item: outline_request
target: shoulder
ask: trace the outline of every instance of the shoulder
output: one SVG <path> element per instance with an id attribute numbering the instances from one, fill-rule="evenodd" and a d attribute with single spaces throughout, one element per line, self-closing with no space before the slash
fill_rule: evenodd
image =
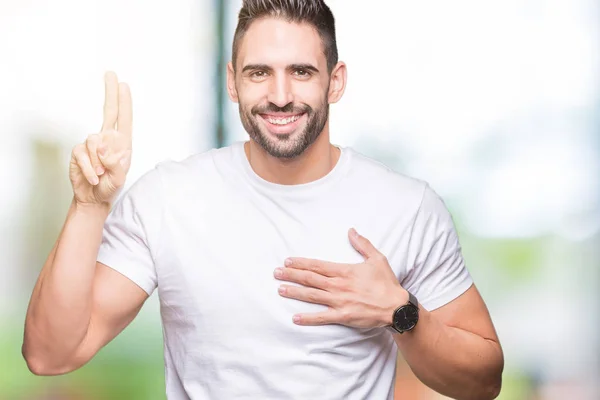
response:
<path id="1" fill-rule="evenodd" d="M 167 189 L 180 188 L 184 188 L 189 185 L 203 180 L 213 175 L 216 170 L 216 164 L 219 160 L 228 158 L 232 152 L 230 147 L 225 147 L 218 149 L 213 148 L 202 152 L 192 154 L 181 160 L 165 159 L 155 164 L 151 169 L 147 170 L 138 177 L 129 183 L 129 188 L 126 192 L 132 195 L 142 192 L 147 194 L 152 193 L 158 193 Z"/>
<path id="2" fill-rule="evenodd" d="M 229 150 L 225 149 L 212 149 L 202 152 L 193 154 L 181 160 L 166 159 L 159 162 L 133 180 L 129 180 L 129 184 L 126 184 L 126 188 L 119 197 L 129 198 L 133 201 L 139 201 L 150 202 L 161 197 L 166 190 L 171 188 L 175 185 L 182 185 L 184 187 L 206 175 L 214 166 L 214 162 L 215 154 L 221 154 L 221 156 Z"/>
<path id="3" fill-rule="evenodd" d="M 401 201 L 405 203 L 409 203 L 415 208 L 420 206 L 426 192 L 430 190 L 429 185 L 426 181 L 395 170 L 382 162 L 361 153 L 349 147 L 352 160 L 351 177 L 364 188 L 390 197 L 397 201 Z"/>
<path id="4" fill-rule="evenodd" d="M 395 170 L 383 163 L 350 148 L 352 159 L 352 169 L 351 174 L 362 187 L 382 195 L 391 197 L 391 202 L 397 206 L 412 211 L 413 215 L 420 215 L 427 219 L 433 215 L 443 219 L 451 218 L 447 205 L 440 194 L 425 180 Z"/>
<path id="5" fill-rule="evenodd" d="M 163 178 L 172 178 L 187 177 L 192 174 L 196 174 L 200 170 L 205 169 L 213 164 L 215 153 L 223 153 L 223 149 L 211 149 L 203 152 L 193 154 L 181 160 L 166 159 L 158 163 L 154 168 L 157 172 L 157 174 Z"/>
<path id="6" fill-rule="evenodd" d="M 193 154 L 182 160 L 164 160 L 156 165 L 155 169 L 163 182 L 169 185 L 190 182 L 189 180 L 204 180 L 209 178 L 222 169 L 222 165 L 233 165 L 234 149 L 232 145 L 219 148 L 214 148 L 201 152 Z"/>

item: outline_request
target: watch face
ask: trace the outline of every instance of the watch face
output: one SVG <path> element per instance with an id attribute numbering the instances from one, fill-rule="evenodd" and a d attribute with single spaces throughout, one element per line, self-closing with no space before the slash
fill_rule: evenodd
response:
<path id="1" fill-rule="evenodd" d="M 418 320 L 418 310 L 415 306 L 407 305 L 402 307 L 395 313 L 394 318 L 394 327 L 401 331 L 406 331 L 414 328 Z"/>

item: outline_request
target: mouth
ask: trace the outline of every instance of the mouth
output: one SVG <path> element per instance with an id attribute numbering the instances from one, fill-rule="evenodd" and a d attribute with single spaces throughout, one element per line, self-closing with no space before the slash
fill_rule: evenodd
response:
<path id="1" fill-rule="evenodd" d="M 266 127 L 271 133 L 276 134 L 288 134 L 293 132 L 298 126 L 304 117 L 305 117 L 306 113 L 301 113 L 303 114 L 287 115 L 259 114 L 260 119 L 262 120 Z"/>

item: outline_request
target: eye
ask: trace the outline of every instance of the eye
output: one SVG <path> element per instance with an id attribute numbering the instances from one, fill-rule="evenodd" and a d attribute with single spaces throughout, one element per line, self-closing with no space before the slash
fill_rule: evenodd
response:
<path id="1" fill-rule="evenodd" d="M 298 69 L 294 71 L 295 74 L 300 77 L 307 77 L 311 75 L 310 72 L 304 69 Z"/>
<path id="2" fill-rule="evenodd" d="M 263 70 L 256 70 L 258 71 L 251 72 L 249 75 L 250 78 L 255 81 L 259 81 L 264 80 L 267 76 L 267 72 Z"/>

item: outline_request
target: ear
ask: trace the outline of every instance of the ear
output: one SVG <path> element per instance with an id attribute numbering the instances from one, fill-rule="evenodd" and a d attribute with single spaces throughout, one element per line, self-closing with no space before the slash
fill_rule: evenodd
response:
<path id="1" fill-rule="evenodd" d="M 347 70 L 345 62 L 338 62 L 331 72 L 330 78 L 330 82 L 328 98 L 329 103 L 331 104 L 335 103 L 340 100 L 345 90 L 347 79 Z"/>
<path id="2" fill-rule="evenodd" d="M 238 96 L 235 84 L 235 74 L 231 60 L 227 65 L 227 87 L 229 96 L 232 101 L 236 103 L 238 102 Z"/>

